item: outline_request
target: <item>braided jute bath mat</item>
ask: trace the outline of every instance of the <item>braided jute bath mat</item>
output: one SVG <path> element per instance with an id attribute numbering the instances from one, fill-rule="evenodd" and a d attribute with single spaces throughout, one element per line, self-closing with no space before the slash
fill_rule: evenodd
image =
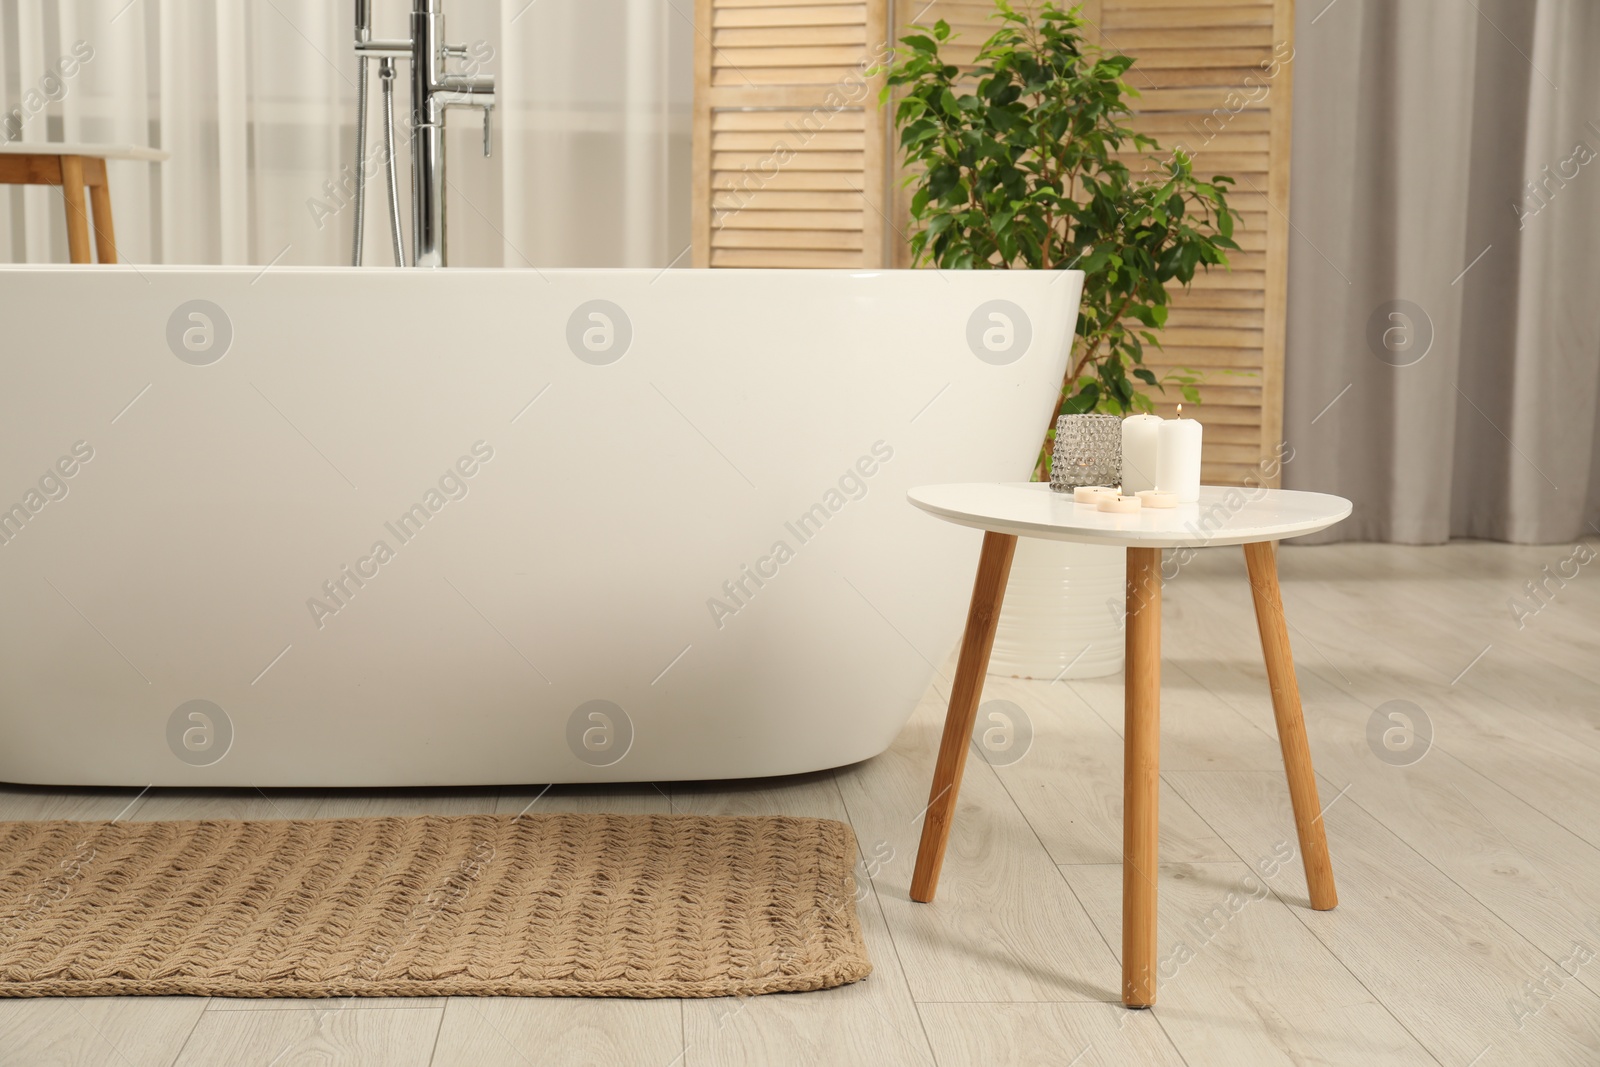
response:
<path id="1" fill-rule="evenodd" d="M 802 818 L 551 814 L 267 821 L 83 822 L 0 822 L 0 996 L 194 995 L 247 997 L 520 996 L 706 997 L 823 989 L 855 981 L 871 972 L 854 904 L 854 833 L 839 821 Z"/>

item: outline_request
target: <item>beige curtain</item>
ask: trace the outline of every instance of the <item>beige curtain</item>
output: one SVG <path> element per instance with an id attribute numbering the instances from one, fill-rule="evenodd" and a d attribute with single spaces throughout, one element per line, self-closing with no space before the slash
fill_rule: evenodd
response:
<path id="1" fill-rule="evenodd" d="M 1285 426 L 1295 457 L 1284 469 L 1285 486 L 1344 494 L 1356 503 L 1353 517 L 1321 538 L 1430 543 L 1457 537 L 1554 543 L 1600 532 L 1600 99 L 1600 2 L 1579 0 L 1301 0 L 1297 12 L 1290 271 Z"/>

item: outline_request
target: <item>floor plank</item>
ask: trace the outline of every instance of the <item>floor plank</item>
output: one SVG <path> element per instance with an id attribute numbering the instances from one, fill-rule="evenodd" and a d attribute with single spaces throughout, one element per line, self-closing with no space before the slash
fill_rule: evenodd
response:
<path id="1" fill-rule="evenodd" d="M 522 1067 L 529 1064 L 544 1067 L 661 1067 L 683 1063 L 682 1008 L 673 1000 L 596 1000 L 549 998 L 451 998 L 446 1006 L 432 1067 Z"/>
<path id="2" fill-rule="evenodd" d="M 0 820 L 109 820 L 128 817 L 145 798 L 146 791 L 139 789 L 78 789 L 8 785 L 0 787 Z"/>
<path id="3" fill-rule="evenodd" d="M 442 1008 L 407 1008 L 382 1010 L 312 1010 L 205 1012 L 173 1067 L 210 1067 L 221 1064 L 255 1067 L 291 1067 L 303 1064 L 336 1067 L 425 1067 L 431 1060 L 443 1013 Z"/>
<path id="4" fill-rule="evenodd" d="M 1300 866 L 1286 863 L 1271 887 L 1296 916 L 1426 1049 L 1443 1063 L 1505 1063 L 1590 1064 L 1600 1043 L 1600 998 L 1579 983 L 1568 981 L 1551 997 L 1528 1002 L 1537 1013 L 1521 1025 L 1512 1005 L 1526 998 L 1524 983 L 1541 979 L 1551 960 L 1354 803 L 1330 808 L 1325 818 L 1340 896 L 1337 910 L 1317 913 L 1302 906 L 1307 894 Z M 1258 772 L 1175 772 L 1170 780 L 1243 857 L 1265 857 L 1293 837 L 1282 829 L 1289 823 L 1287 790 L 1280 777 Z"/>
<path id="5" fill-rule="evenodd" d="M 447 789 L 432 788 L 428 789 L 399 789 L 374 791 L 342 790 L 331 794 L 316 807 L 314 817 L 321 819 L 390 816 L 494 814 L 497 809 L 499 790 L 494 788 Z"/>
<path id="6" fill-rule="evenodd" d="M 313 818 L 331 791 L 320 793 L 308 790 L 210 789 L 163 789 L 150 789 L 128 817 L 137 821 L 227 819 L 257 819 L 264 820 Z"/>
<path id="7" fill-rule="evenodd" d="M 1010 1067 L 1121 1067 L 1128 1064 L 1174 1067 L 1185 1063 L 1150 1012 L 1129 1012 L 1112 1005 L 1019 1003 L 930 1003 L 922 1005 L 922 1015 L 940 1064 L 1004 1064 Z"/>
<path id="8" fill-rule="evenodd" d="M 562 813 L 600 814 L 604 813 L 627 814 L 659 814 L 671 811 L 670 785 L 624 783 L 613 785 L 567 785 L 507 788 L 502 790 L 495 813 L 508 815 Z"/>
<path id="9" fill-rule="evenodd" d="M 203 1014 L 206 998 L 135 997 L 131 998 L 51 998 L 0 1000 L 0 1063 L 44 1067 L 162 1067 L 173 1063 Z"/>

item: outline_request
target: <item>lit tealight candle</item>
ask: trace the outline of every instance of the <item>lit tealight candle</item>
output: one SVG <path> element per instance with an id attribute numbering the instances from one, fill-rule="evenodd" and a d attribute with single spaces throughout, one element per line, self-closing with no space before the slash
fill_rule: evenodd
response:
<path id="1" fill-rule="evenodd" d="M 1117 514 L 1126 514 L 1137 513 L 1141 510 L 1142 504 L 1140 498 L 1136 496 L 1117 496 L 1105 496 L 1099 500 L 1097 505 L 1098 511 Z"/>
<path id="2" fill-rule="evenodd" d="M 1142 507 L 1153 508 L 1176 508 L 1179 502 L 1176 493 L 1159 490 L 1144 490 L 1136 494 L 1142 503 Z"/>
<path id="3" fill-rule="evenodd" d="M 1074 502 L 1085 504 L 1095 504 L 1102 498 L 1109 496 L 1114 497 L 1119 494 L 1115 488 L 1100 486 L 1083 486 L 1074 489 Z"/>

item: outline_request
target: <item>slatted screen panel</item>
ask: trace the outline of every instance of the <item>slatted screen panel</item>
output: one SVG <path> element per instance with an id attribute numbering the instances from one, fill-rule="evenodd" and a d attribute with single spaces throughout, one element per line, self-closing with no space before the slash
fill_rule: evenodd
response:
<path id="1" fill-rule="evenodd" d="M 693 263 L 713 267 L 873 267 L 885 265 L 887 122 L 876 103 L 879 82 L 861 75 L 883 51 L 887 30 L 887 0 L 810 0 L 697 0 Z"/>
<path id="2" fill-rule="evenodd" d="M 1234 234 L 1243 251 L 1230 255 L 1230 272 L 1213 271 L 1197 279 L 1189 292 L 1175 294 L 1161 352 L 1152 354 L 1152 367 L 1159 375 L 1180 366 L 1202 373 L 1201 404 L 1184 410 L 1206 424 L 1204 480 L 1211 483 L 1236 483 L 1255 473 L 1262 458 L 1274 455 L 1281 438 L 1291 63 L 1282 62 L 1292 42 L 1293 0 L 1090 0 L 1082 8 L 1102 46 L 1138 58 L 1127 79 L 1140 93 L 1130 126 L 1156 138 L 1167 152 L 1180 144 L 1192 153 L 1200 175 L 1226 174 L 1237 181 L 1229 201 L 1243 214 Z M 901 34 L 913 19 L 926 26 L 943 17 L 961 37 L 948 54 L 965 65 L 994 29 L 988 0 L 908 0 L 895 8 Z M 1157 413 L 1173 416 L 1178 396 L 1157 394 Z M 896 193 L 896 221 L 908 219 L 908 192 Z M 904 244 L 896 249 L 895 265 L 910 264 Z M 1137 169 L 1145 162 L 1132 154 L 1125 160 Z"/>

